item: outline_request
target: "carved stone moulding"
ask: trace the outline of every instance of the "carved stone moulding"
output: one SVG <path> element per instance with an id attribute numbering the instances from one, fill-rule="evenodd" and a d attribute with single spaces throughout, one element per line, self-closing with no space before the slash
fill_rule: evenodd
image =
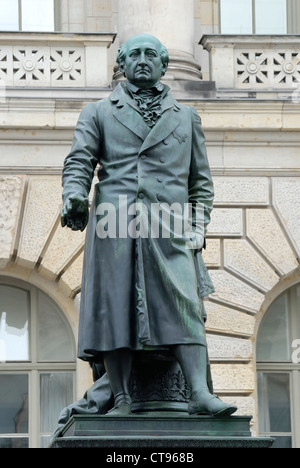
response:
<path id="1" fill-rule="evenodd" d="M 189 392 L 180 365 L 171 357 L 166 354 L 154 353 L 149 358 L 148 354 L 141 353 L 141 356 L 135 360 L 131 381 L 131 394 L 133 401 L 132 412 L 159 411 L 172 411 L 187 412 L 187 408 L 189 399 Z"/>

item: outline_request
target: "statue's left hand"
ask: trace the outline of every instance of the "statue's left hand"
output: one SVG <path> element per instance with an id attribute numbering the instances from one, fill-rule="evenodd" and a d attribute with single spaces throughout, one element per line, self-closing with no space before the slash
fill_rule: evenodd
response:
<path id="1" fill-rule="evenodd" d="M 196 254 L 197 253 L 201 251 L 204 245 L 205 241 L 204 237 L 202 234 L 192 231 L 190 232 L 186 232 L 185 235 L 187 239 L 186 245 L 189 250 L 194 250 Z"/>
<path id="2" fill-rule="evenodd" d="M 84 231 L 88 223 L 89 217 L 89 200 L 79 195 L 73 195 L 66 199 L 63 206 L 61 213 L 61 221 L 62 227 L 66 226 L 74 231 Z"/>

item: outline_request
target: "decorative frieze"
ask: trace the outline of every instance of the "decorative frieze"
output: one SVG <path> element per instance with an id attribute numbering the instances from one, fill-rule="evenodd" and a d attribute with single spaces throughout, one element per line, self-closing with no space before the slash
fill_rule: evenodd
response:
<path id="1" fill-rule="evenodd" d="M 4 83 L 6 87 L 18 86 L 25 87 L 66 87 L 70 88 L 107 86 L 109 83 L 107 67 L 99 65 L 107 62 L 107 49 L 114 40 L 115 34 L 94 34 L 26 33 L 2 33 L 0 41 L 0 81 Z M 99 66 L 94 65 L 98 62 Z"/>
<path id="2" fill-rule="evenodd" d="M 285 89 L 291 90 L 296 87 L 300 82 L 300 69 L 299 36 L 284 35 L 280 36 L 254 35 L 205 35 L 200 42 L 206 50 L 210 52 L 211 64 L 211 79 L 217 82 L 217 88 L 230 89 L 277 90 Z"/>
<path id="3" fill-rule="evenodd" d="M 292 88 L 294 84 L 300 82 L 300 55 L 299 50 L 269 50 L 261 49 L 249 50 L 242 51 L 235 51 L 236 84 L 238 88 L 258 88 L 265 87 L 278 88 L 287 87 Z"/>

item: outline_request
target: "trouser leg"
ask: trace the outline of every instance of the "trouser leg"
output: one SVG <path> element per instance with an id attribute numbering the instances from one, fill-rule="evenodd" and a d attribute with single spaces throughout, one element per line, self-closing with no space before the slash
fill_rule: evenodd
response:
<path id="1" fill-rule="evenodd" d="M 130 380 L 132 369 L 133 356 L 131 350 L 125 348 L 114 351 L 104 353 L 104 364 L 115 400 L 115 406 L 111 413 L 118 414 L 116 413 L 130 414 L 131 410 L 130 385 Z"/>
<path id="2" fill-rule="evenodd" d="M 181 366 L 184 375 L 190 392 L 190 398 L 193 400 L 197 398 L 198 394 L 204 391 L 208 392 L 207 379 L 207 350 L 205 346 L 197 345 L 178 345 L 173 348 L 174 354 L 176 358 Z"/>
<path id="3" fill-rule="evenodd" d="M 208 363 L 207 350 L 205 346 L 197 345 L 178 345 L 173 348 L 174 354 L 180 364 L 190 392 L 190 401 L 188 410 L 190 415 L 199 414 L 208 414 L 212 416 L 219 417 L 229 416 L 237 411 L 237 407 L 233 405 L 228 405 L 210 392 L 207 383 L 207 365 Z"/>

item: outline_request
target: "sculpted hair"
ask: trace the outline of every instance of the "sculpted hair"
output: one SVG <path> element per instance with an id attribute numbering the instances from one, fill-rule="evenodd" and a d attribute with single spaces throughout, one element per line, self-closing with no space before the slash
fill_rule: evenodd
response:
<path id="1" fill-rule="evenodd" d="M 125 42 L 120 46 L 118 50 L 117 59 L 116 59 L 119 66 L 123 64 L 125 60 L 127 53 L 128 53 L 127 42 Z M 167 49 L 164 45 L 160 43 L 161 45 L 160 54 L 163 65 L 169 66 L 168 65 L 170 60 L 169 55 L 169 53 Z"/>

